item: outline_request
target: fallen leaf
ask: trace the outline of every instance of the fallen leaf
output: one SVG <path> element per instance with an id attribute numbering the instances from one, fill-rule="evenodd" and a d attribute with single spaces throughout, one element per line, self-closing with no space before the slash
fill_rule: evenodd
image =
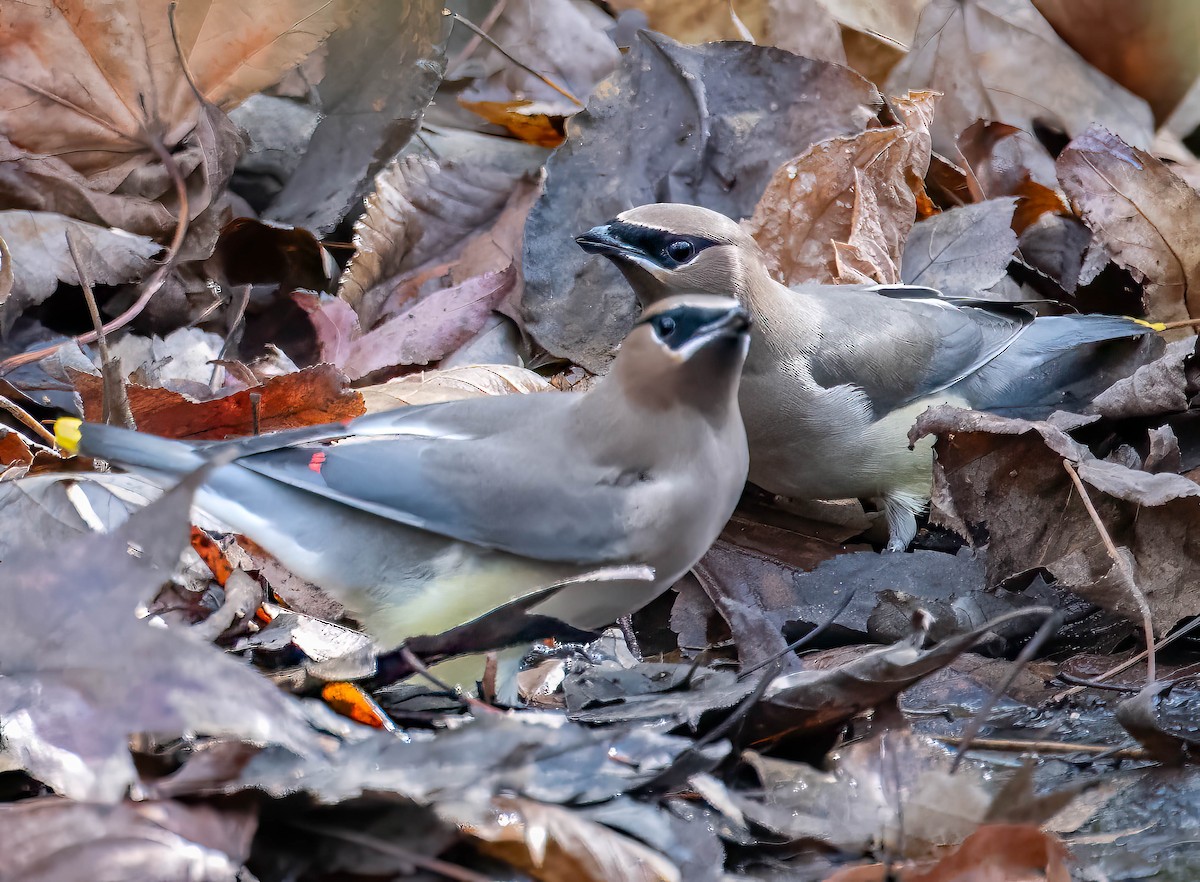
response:
<path id="1" fill-rule="evenodd" d="M 6 468 L 15 465 L 29 465 L 32 461 L 33 455 L 23 437 L 18 433 L 4 426 L 0 435 L 0 465 Z"/>
<path id="2" fill-rule="evenodd" d="M 1196 348 L 1200 339 L 1188 339 L 1172 342 L 1160 358 L 1139 368 L 1131 375 L 1118 381 L 1097 396 L 1088 411 L 1112 419 L 1123 419 L 1184 412 L 1188 409 L 1191 398 L 1200 390 L 1200 365 L 1196 358 Z"/>
<path id="3" fill-rule="evenodd" d="M 956 137 L 978 119 L 993 120 L 1031 131 L 1035 122 L 1049 123 L 1076 137 L 1097 121 L 1135 145 L 1149 146 L 1153 130 L 1150 107 L 1084 62 L 1054 31 L 1028 0 L 933 0 L 922 11 L 911 51 L 892 71 L 886 84 L 889 92 L 901 92 L 907 89 L 931 89 L 946 93 L 932 127 L 934 149 L 946 156 L 954 156 Z"/>
<path id="4" fill-rule="evenodd" d="M 1095 125 L 1070 143 L 1058 158 L 1058 172 L 1063 187 L 1094 235 L 1116 263 L 1147 278 L 1146 309 L 1152 321 L 1168 322 L 1200 315 L 1200 195 L 1175 175 L 1162 162 L 1102 128 Z"/>
<path id="5" fill-rule="evenodd" d="M 933 288 L 947 296 L 979 297 L 1004 277 L 1017 245 L 1017 235 L 1010 229 L 1016 200 L 1001 198 L 955 208 L 919 222 L 913 228 L 904 247 L 901 275 L 905 283 Z"/>
<path id="6" fill-rule="evenodd" d="M 547 153 L 539 148 L 489 136 L 467 135 L 445 141 L 431 140 L 438 152 L 438 159 L 410 155 L 397 158 L 377 176 L 363 216 L 355 224 L 356 251 L 339 282 L 338 294 L 353 307 L 363 329 L 372 329 L 384 315 L 390 300 L 399 308 L 406 300 L 415 298 L 426 282 L 446 276 L 451 286 L 473 277 L 504 269 L 520 258 L 523 221 L 538 190 L 535 180 Z"/>
<path id="7" fill-rule="evenodd" d="M 844 25 L 861 32 L 880 36 L 904 49 L 912 45 L 921 11 L 930 0 L 893 0 L 887 3 L 864 2 L 860 0 L 820 0 L 821 4 Z"/>
<path id="8" fill-rule="evenodd" d="M 988 584 L 997 585 L 1040 566 L 1055 576 L 1061 586 L 1131 620 L 1141 621 L 1124 585 L 1110 574 L 1114 566 L 1061 463 L 1066 458 L 1074 462 L 1114 543 L 1132 553 L 1136 583 L 1147 599 L 1156 629 L 1164 633 L 1194 612 L 1185 586 L 1198 552 L 1187 538 L 1200 516 L 1200 486 L 1181 475 L 1152 474 L 1094 458 L 1088 449 L 1051 423 L 1027 421 L 939 406 L 920 416 L 916 432 L 938 435 L 931 522 L 958 530 L 974 544 L 988 543 Z M 1088 419 L 1064 414 L 1076 427 Z"/>
<path id="9" fill-rule="evenodd" d="M 363 414 L 362 396 L 346 387 L 345 379 L 335 367 L 323 363 L 296 373 L 273 378 L 260 386 L 204 401 L 195 401 L 178 392 L 129 384 L 126 391 L 139 430 L 168 437 L 190 440 L 216 440 L 253 434 L 252 394 L 258 395 L 259 430 L 263 432 L 348 420 Z M 90 421 L 100 421 L 102 380 L 99 376 L 71 370 L 71 377 L 84 401 L 84 419 Z"/>
<path id="10" fill-rule="evenodd" d="M 1200 59 L 1193 50 L 1200 37 L 1200 10 L 1187 0 L 1143 0 L 1137 3 L 1108 0 L 1033 0 L 1035 6 L 1067 43 L 1093 66 L 1148 102 L 1154 111 L 1156 122 L 1163 123 L 1200 75 Z"/>
<path id="11" fill-rule="evenodd" d="M 511 292 L 516 279 L 516 270 L 511 266 L 504 271 L 487 273 L 450 288 L 437 290 L 423 297 L 398 314 L 391 316 L 371 331 L 360 335 L 353 311 L 344 301 L 334 298 L 323 302 L 311 295 L 297 294 L 296 299 L 312 318 L 320 342 L 322 359 L 341 368 L 352 381 L 378 371 L 412 364 L 425 365 L 439 360 L 465 343 L 481 329 L 489 316 Z"/>
<path id="12" fill-rule="evenodd" d="M 800 58 L 777 49 L 735 42 L 686 47 L 643 31 L 615 74 L 597 88 L 585 110 L 573 118 L 567 140 L 547 162 L 547 188 L 531 212 L 526 227 L 521 313 L 532 336 L 551 352 L 599 373 L 632 323 L 637 302 L 618 272 L 604 261 L 589 259 L 570 237 L 635 205 L 662 200 L 699 204 L 738 219 L 751 213 L 779 164 L 821 140 L 862 132 L 875 110 L 878 94 L 864 79 L 842 67 Z"/>
<path id="13" fill-rule="evenodd" d="M 443 51 L 450 24 L 439 0 L 411 0 L 399 6 L 386 0 L 363 0 L 347 6 L 351 11 L 346 26 L 332 35 L 327 46 L 326 75 L 317 88 L 322 115 L 298 165 L 268 209 L 266 216 L 322 234 L 332 231 L 350 213 L 355 213 L 378 171 L 406 144 L 420 126 L 423 114 L 441 80 L 445 64 Z M 341 2 L 326 3 L 334 10 Z"/>
<path id="14" fill-rule="evenodd" d="M 199 473 L 131 517 L 114 533 L 82 536 L 51 546 L 56 566 L 49 573 L 45 566 L 47 547 L 29 548 L 6 557 L 0 566 L 7 589 L 0 597 L 0 664 L 6 673 L 0 680 L 0 710 L 5 720 L 5 750 L 20 766 L 61 794 L 82 801 L 118 802 L 137 777 L 129 750 L 129 736 L 142 732 L 223 734 L 259 743 L 279 743 L 301 754 L 317 749 L 317 741 L 300 706 L 246 666 L 210 646 L 138 620 L 134 611 L 153 597 L 174 566 L 187 540 L 191 499 L 204 474 Z M 142 551 L 141 558 L 128 554 L 131 543 Z"/>
<path id="15" fill-rule="evenodd" d="M 552 149 L 560 145 L 565 138 L 565 116 L 561 115 L 561 110 L 552 105 L 524 100 L 516 100 L 507 102 L 495 101 L 467 101 L 460 98 L 460 103 L 489 122 L 507 128 L 509 132 L 524 142 L 538 146 Z"/>
<path id="16" fill-rule="evenodd" d="M 483 851 L 545 882 L 569 879 L 585 882 L 679 882 L 682 878 L 678 869 L 663 856 L 629 837 L 580 816 L 564 808 L 517 797 L 496 796 L 488 808 L 472 810 L 466 806 L 441 806 L 438 813 L 453 823 Z"/>
<path id="17" fill-rule="evenodd" d="M 921 628 L 907 639 L 890 646 L 882 647 L 837 667 L 825 670 L 802 670 L 774 679 L 752 712 L 750 724 L 754 743 L 771 743 L 837 727 L 858 714 L 879 705 L 925 677 L 947 665 L 978 642 L 980 638 L 1016 618 L 1035 615 L 1033 610 L 1005 613 L 969 631 L 940 642 L 927 650 L 922 648 L 928 633 Z"/>
<path id="18" fill-rule="evenodd" d="M 837 21 L 827 8 L 830 4 L 822 0 L 696 0 L 686 6 L 667 0 L 616 0 L 609 5 L 618 10 L 639 10 L 646 15 L 651 29 L 684 43 L 694 44 L 724 40 L 744 40 L 743 28 L 751 33 L 755 43 L 774 46 L 810 58 L 844 64 L 846 60 Z"/>
<path id="19" fill-rule="evenodd" d="M 73 802 L 59 797 L 48 796 L 0 805 L 0 851 L 5 857 L 0 880 L 105 879 L 191 879 L 215 882 L 219 879 L 234 879 L 243 873 L 257 825 L 256 807 L 220 807 L 161 800 L 119 803 L 111 806 Z"/>
<path id="20" fill-rule="evenodd" d="M 892 877 L 904 882 L 1071 882 L 1069 853 L 1061 841 L 1053 834 L 1044 832 L 1032 825 L 988 825 L 982 827 L 965 840 L 959 848 L 932 866 L 920 865 L 902 868 L 897 876 L 892 866 L 876 865 L 843 869 L 827 878 L 826 882 L 885 882 Z"/>
<path id="21" fill-rule="evenodd" d="M 487 395 L 520 394 L 553 390 L 552 385 L 539 375 L 527 369 L 509 365 L 470 365 L 406 375 L 380 384 L 358 388 L 358 392 L 362 395 L 367 414 L 405 406 L 429 404 Z"/>
<path id="22" fill-rule="evenodd" d="M 1181 677 L 1176 679 L 1151 683 L 1135 695 L 1122 701 L 1116 710 L 1116 720 L 1146 748 L 1157 761 L 1170 765 L 1177 765 L 1194 760 L 1200 747 L 1200 681 L 1195 677 Z"/>
<path id="23" fill-rule="evenodd" d="M 893 101 L 904 110 L 905 124 L 822 141 L 776 170 L 746 227 L 770 262 L 775 279 L 785 284 L 846 281 L 839 272 L 838 262 L 847 260 L 849 251 L 836 252 L 831 243 L 846 243 L 871 271 L 866 279 L 886 283 L 899 282 L 900 251 L 916 217 L 916 195 L 912 187 L 920 188 L 930 159 L 929 128 L 936 98 L 931 92 Z"/>
<path id="24" fill-rule="evenodd" d="M 3 312 L 0 322 L 7 329 L 25 309 L 40 304 L 54 293 L 60 281 L 80 285 L 77 268 L 66 247 L 66 234 L 69 229 L 81 248 L 89 248 L 97 258 L 88 262 L 89 284 L 114 285 L 139 280 L 156 266 L 151 259 L 163 252 L 161 246 L 149 238 L 76 220 L 61 214 L 42 212 L 13 210 L 0 212 L 0 238 L 9 246 L 2 263 L 11 274 L 11 296 L 6 300 L 0 296 Z"/>
<path id="25" fill-rule="evenodd" d="M 14 277 L 11 254 L 2 234 L 0 234 L 0 308 L 4 305 L 13 289 Z"/>

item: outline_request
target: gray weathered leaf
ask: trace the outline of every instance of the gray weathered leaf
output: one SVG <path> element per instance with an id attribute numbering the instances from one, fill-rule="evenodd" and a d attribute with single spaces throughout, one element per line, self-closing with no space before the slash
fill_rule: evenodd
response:
<path id="1" fill-rule="evenodd" d="M 731 42 L 688 47 L 643 31 L 615 74 L 597 88 L 587 109 L 573 118 L 566 141 L 548 161 L 546 190 L 526 223 L 524 315 L 531 334 L 547 349 L 595 371 L 603 367 L 631 324 L 636 309 L 633 296 L 615 269 L 577 249 L 572 236 L 631 207 L 658 200 L 700 204 L 738 219 L 750 215 L 775 169 L 819 140 L 861 132 L 873 114 L 878 95 L 869 83 L 845 68 L 796 56 L 778 49 Z"/>
<path id="2" fill-rule="evenodd" d="M 1004 275 L 1017 243 L 1017 238 L 1010 226 L 1015 206 L 1015 199 L 1003 198 L 957 207 L 917 223 L 913 228 L 904 247 L 901 272 L 904 283 L 934 288 L 949 296 L 978 296 L 1000 280 Z"/>

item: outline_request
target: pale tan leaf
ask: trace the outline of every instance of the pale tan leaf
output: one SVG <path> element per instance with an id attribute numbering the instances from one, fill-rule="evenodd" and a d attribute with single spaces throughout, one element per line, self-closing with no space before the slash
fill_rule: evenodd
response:
<path id="1" fill-rule="evenodd" d="M 553 390 L 552 385 L 539 375 L 527 369 L 510 365 L 471 365 L 408 375 L 380 384 L 363 387 L 358 390 L 362 396 L 368 413 L 390 410 L 409 405 L 419 405 L 491 395 L 520 394 Z"/>

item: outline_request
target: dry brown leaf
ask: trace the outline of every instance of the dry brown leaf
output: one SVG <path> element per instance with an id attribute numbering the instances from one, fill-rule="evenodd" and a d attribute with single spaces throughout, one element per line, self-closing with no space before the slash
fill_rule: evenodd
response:
<path id="1" fill-rule="evenodd" d="M 17 146 L 31 155 L 62 156 L 98 190 L 111 193 L 135 167 L 146 164 L 152 156 L 142 129 L 160 124 L 159 136 L 171 148 L 200 124 L 200 108 L 187 83 L 169 31 L 168 4 L 162 0 L 118 0 L 100 7 L 82 0 L 33 0 L 6 7 L 0 42 L 0 127 Z M 227 108 L 269 85 L 311 52 L 337 26 L 346 4 L 340 0 L 273 0 L 248 6 L 236 0 L 180 0 L 175 13 L 180 46 L 194 80 L 208 100 Z"/>
<path id="2" fill-rule="evenodd" d="M 574 882 L 681 882 L 681 872 L 663 856 L 630 837 L 588 819 L 564 807 L 517 797 L 496 796 L 489 812 L 472 811 L 463 806 L 462 814 L 446 812 L 444 805 L 437 808 L 473 839 L 480 850 L 509 864 L 544 882 L 559 882 L 570 879 Z"/>
<path id="3" fill-rule="evenodd" d="M 14 275 L 10 250 L 1 232 L 0 234 L 0 306 L 4 305 L 13 289 L 14 281 Z"/>
<path id="4" fill-rule="evenodd" d="M 8 428 L 0 427 L 0 466 L 5 468 L 15 465 L 29 465 L 32 461 L 33 455 L 24 438 L 18 433 Z"/>
<path id="5" fill-rule="evenodd" d="M 883 282 L 897 282 L 902 246 L 916 218 L 917 188 L 924 197 L 922 180 L 930 159 L 929 128 L 936 96 L 927 92 L 893 100 L 904 119 L 904 124 L 820 142 L 778 170 L 767 187 L 752 217 L 743 223 L 771 262 L 774 276 L 783 283 L 862 281 L 862 277 Z"/>
<path id="6" fill-rule="evenodd" d="M 1096 68 L 1150 103 L 1158 122 L 1164 122 L 1200 74 L 1200 54 L 1195 50 L 1200 39 L 1200 5 L 1190 0 L 1034 0 L 1034 4 L 1066 42 Z"/>
<path id="7" fill-rule="evenodd" d="M 1057 837 L 1032 825 L 988 825 L 980 828 L 963 842 L 955 851 L 932 866 L 921 865 L 902 868 L 897 876 L 894 868 L 881 864 L 843 869 L 829 877 L 825 882 L 883 882 L 894 878 L 904 882 L 1070 882 L 1070 856 L 1065 846 Z"/>
<path id="8" fill-rule="evenodd" d="M 149 388 L 130 384 L 127 388 L 129 402 L 139 430 L 167 437 L 191 440 L 217 440 L 253 434 L 252 394 L 259 394 L 259 431 L 266 432 L 351 419 L 364 413 L 363 401 L 358 393 L 346 388 L 345 379 L 336 368 L 326 364 L 314 366 L 293 374 L 272 378 L 260 386 L 206 401 L 194 401 L 179 393 L 159 388 Z M 83 399 L 85 420 L 97 422 L 102 420 L 101 401 L 103 380 L 96 375 L 70 370 L 71 379 Z"/>
<path id="9" fill-rule="evenodd" d="M 1095 70 L 1064 43 L 1028 0 L 932 0 L 922 13 L 911 52 L 890 72 L 887 90 L 934 89 L 946 93 L 933 126 L 934 149 L 953 157 L 957 135 L 979 119 L 1003 122 L 1031 131 L 1035 120 L 1045 122 L 1076 136 L 1097 120 L 1135 145 L 1149 145 L 1153 129 L 1149 106 Z"/>
<path id="10" fill-rule="evenodd" d="M 553 390 L 553 386 L 538 374 L 518 366 L 493 364 L 489 365 L 474 365 L 422 372 L 394 379 L 384 383 L 360 388 L 367 414 L 412 405 L 421 405 L 488 395 L 519 394 Z"/>
<path id="11" fill-rule="evenodd" d="M 1118 264 L 1146 278 L 1146 309 L 1151 320 L 1165 322 L 1200 316 L 1200 195 L 1150 154 L 1133 147 L 1097 125 L 1073 141 L 1059 157 L 1057 165 L 1061 184 L 1098 241 Z"/>
<path id="12" fill-rule="evenodd" d="M 860 0 L 820 0 L 823 6 L 842 24 L 859 32 L 880 37 L 902 49 L 906 49 L 912 45 L 920 13 L 930 0 L 893 0 L 883 3 Z"/>
<path id="13" fill-rule="evenodd" d="M 539 192 L 537 177 L 545 151 L 505 139 L 472 135 L 465 146 L 455 145 L 437 160 L 413 155 L 398 158 L 376 177 L 374 194 L 367 199 L 366 212 L 355 224 L 356 251 L 339 282 L 339 296 L 354 308 L 362 328 L 369 331 L 385 314 L 385 304 L 392 300 L 392 312 L 416 296 L 425 284 L 435 280 L 438 286 L 454 285 L 485 273 L 503 270 L 520 257 L 524 220 Z"/>

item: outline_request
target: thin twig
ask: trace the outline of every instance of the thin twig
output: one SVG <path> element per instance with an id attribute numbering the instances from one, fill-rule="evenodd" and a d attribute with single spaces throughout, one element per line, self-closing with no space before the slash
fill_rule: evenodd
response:
<path id="1" fill-rule="evenodd" d="M 484 31 L 464 17 L 455 12 L 450 12 L 453 17 L 490 45 L 512 63 L 534 76 L 552 89 L 580 107 L 584 106 L 583 102 L 570 92 L 547 77 L 513 56 Z"/>
<path id="2" fill-rule="evenodd" d="M 1165 648 L 1169 645 L 1200 627 L 1200 616 L 1173 633 L 1168 635 L 1153 645 L 1111 668 L 1093 679 L 1094 681 L 1104 681 L 1127 670 L 1143 660 L 1149 655 Z M 1054 695 L 1054 700 L 1061 700 L 1079 693 L 1090 687 L 1077 686 Z"/>
<path id="3" fill-rule="evenodd" d="M 0 395 L 0 408 L 14 417 L 36 434 L 44 441 L 50 445 L 52 449 L 57 449 L 57 442 L 54 436 L 40 423 L 31 415 L 5 396 Z"/>
<path id="4" fill-rule="evenodd" d="M 491 713 L 500 713 L 498 709 L 462 693 L 433 674 L 425 664 L 407 647 L 401 646 L 398 650 L 401 656 L 414 672 L 423 676 L 439 689 L 448 695 L 455 698 L 466 708 L 472 710 L 481 710 Z"/>
<path id="5" fill-rule="evenodd" d="M 1162 331 L 1200 326 L 1200 319 L 1191 319 L 1162 323 L 1160 327 L 1156 325 L 1156 330 Z"/>
<path id="6" fill-rule="evenodd" d="M 1064 459 L 1063 466 L 1071 479 L 1091 520 L 1099 533 L 1108 554 L 1123 577 L 1130 595 L 1138 607 L 1142 617 L 1145 643 L 1148 649 L 1154 646 L 1153 624 L 1151 610 L 1144 594 L 1137 585 L 1128 562 L 1118 551 L 1091 500 L 1087 490 L 1074 467 L 1069 461 Z M 1154 652 L 1147 654 L 1147 685 L 1156 681 L 1156 662 Z"/>
<path id="7" fill-rule="evenodd" d="M 491 877 L 479 874 L 464 867 L 417 853 L 391 842 L 361 832 L 296 821 L 292 821 L 293 826 L 309 831 L 373 849 L 377 851 L 400 859 L 420 868 L 460 882 L 490 882 Z"/>
<path id="8" fill-rule="evenodd" d="M 141 313 L 151 298 L 162 286 L 177 261 L 180 248 L 189 225 L 189 205 L 186 184 L 178 165 L 159 137 L 146 130 L 144 134 L 148 144 L 162 162 L 172 181 L 179 204 L 176 228 L 171 241 L 168 245 L 166 259 L 143 285 L 142 292 L 134 303 L 120 315 L 102 326 L 103 333 L 111 333 L 126 325 Z M 15 355 L 0 361 L 0 376 L 18 367 L 39 361 L 56 354 L 66 343 L 59 344 Z M 81 346 L 96 341 L 98 333 L 94 330 L 73 338 L 74 343 Z"/>
<path id="9" fill-rule="evenodd" d="M 1045 641 L 1061 626 L 1062 614 L 1052 610 L 1034 635 L 1026 644 L 1013 662 L 1005 679 L 994 688 L 985 701 L 970 720 L 962 735 L 962 740 L 951 767 L 951 775 L 956 771 L 972 741 L 985 723 L 998 700 L 1011 686 L 1021 671 L 1029 663 Z"/>
<path id="10" fill-rule="evenodd" d="M 476 33 L 464 46 L 460 52 L 446 67 L 447 72 L 453 71 L 470 57 L 482 43 L 482 38 Z M 508 0 L 498 0 L 479 25 L 480 30 L 488 32 L 496 22 L 506 7 Z"/>
<path id="11" fill-rule="evenodd" d="M 1069 684 L 1105 691 L 1112 691 L 1124 693 L 1136 693 L 1142 690 L 1138 687 L 1123 686 L 1104 683 L 1080 677 L 1063 672 L 1059 672 L 1054 676 L 1059 680 Z"/>
<path id="12" fill-rule="evenodd" d="M 1106 754 L 1115 759 L 1148 760 L 1152 758 L 1143 748 L 1114 748 L 1108 745 L 1088 744 L 1077 744 L 1053 741 L 1028 741 L 1016 739 L 985 739 L 971 739 L 969 746 L 970 749 L 1010 752 L 1030 752 L 1060 754 L 1081 753 L 1097 755 Z M 963 750 L 966 737 L 939 735 L 932 735 L 934 739 L 953 746 L 960 746 Z"/>
<path id="13" fill-rule="evenodd" d="M 104 423 L 110 425 L 120 425 L 131 429 L 136 427 L 117 362 L 113 358 L 109 349 L 98 307 L 72 228 L 68 226 L 65 235 L 69 252 L 75 265 L 77 277 L 84 296 L 97 337 L 96 342 L 101 361 L 102 385 L 102 418 Z"/>
<path id="14" fill-rule="evenodd" d="M 737 675 L 739 681 L 759 670 L 763 667 L 776 661 L 810 643 L 832 626 L 849 605 L 855 595 L 857 588 L 853 588 L 848 591 L 837 609 L 824 621 L 775 655 L 762 661 Z"/>

